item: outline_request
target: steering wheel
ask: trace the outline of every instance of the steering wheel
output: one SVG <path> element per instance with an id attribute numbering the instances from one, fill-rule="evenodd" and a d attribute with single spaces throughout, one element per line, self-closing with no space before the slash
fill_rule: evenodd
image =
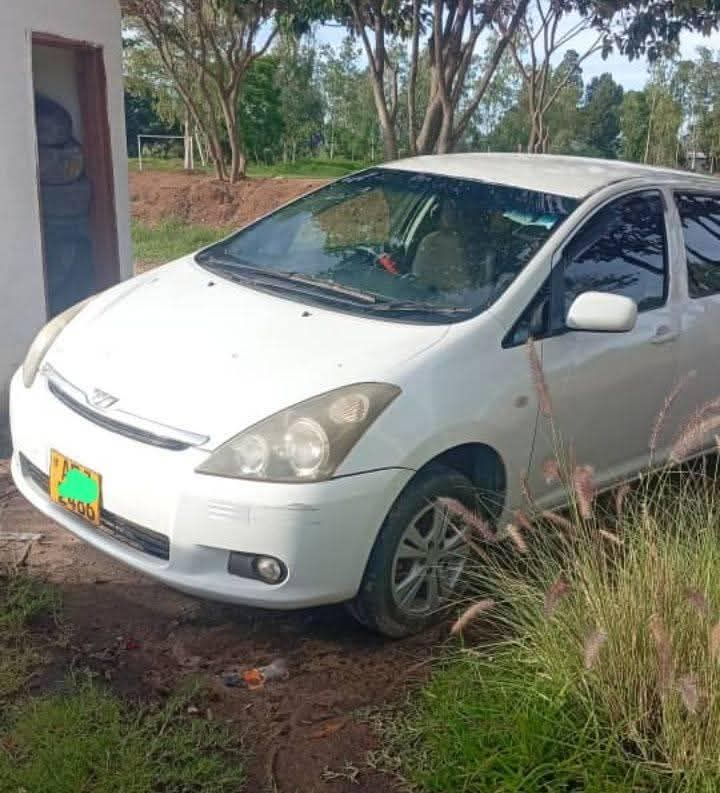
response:
<path id="1" fill-rule="evenodd" d="M 367 245 L 353 245 L 352 250 L 358 253 L 366 254 L 370 260 L 370 267 L 374 269 L 379 268 L 392 275 L 398 277 L 404 277 L 400 270 L 394 255 L 383 247 L 379 246 L 377 248 Z M 343 267 L 349 266 L 346 263 Z"/>

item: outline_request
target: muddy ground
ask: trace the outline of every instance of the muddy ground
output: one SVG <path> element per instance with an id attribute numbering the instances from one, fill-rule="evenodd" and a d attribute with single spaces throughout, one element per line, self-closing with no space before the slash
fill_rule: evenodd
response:
<path id="1" fill-rule="evenodd" d="M 366 715 L 367 710 L 399 701 L 426 677 L 433 656 L 439 654 L 448 634 L 446 625 L 424 635 L 401 641 L 386 641 L 358 627 L 340 606 L 292 613 L 270 613 L 201 602 L 172 591 L 104 557 L 32 509 L 12 487 L 6 464 L 0 463 L 0 559 L 25 556 L 30 574 L 54 583 L 62 590 L 64 627 L 69 635 L 68 649 L 59 650 L 50 671 L 42 673 L 37 684 L 40 688 L 61 680 L 70 666 L 91 667 L 121 695 L 142 701 L 165 696 L 185 675 L 206 674 L 213 683 L 213 705 L 206 717 L 231 721 L 244 737 L 251 754 L 249 792 L 336 793 L 343 791 L 382 793 L 397 789 L 397 779 L 368 765 L 368 754 L 383 748 Z M 238 225 L 319 184 L 312 180 L 256 180 L 232 187 L 184 174 L 147 173 L 131 175 L 133 214 L 151 224 L 169 216 L 218 225 Z M 224 675 L 273 662 L 277 657 L 287 660 L 289 679 L 270 683 L 258 692 L 225 685 Z M 41 534 L 28 550 L 27 542 L 7 539 L 9 532 Z"/>

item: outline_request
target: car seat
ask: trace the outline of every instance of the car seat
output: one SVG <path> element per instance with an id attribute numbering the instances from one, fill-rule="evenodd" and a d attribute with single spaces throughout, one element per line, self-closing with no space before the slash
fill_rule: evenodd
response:
<path id="1" fill-rule="evenodd" d="M 455 203 L 450 199 L 445 199 L 440 207 L 436 228 L 424 236 L 419 244 L 413 261 L 412 272 L 421 284 L 434 290 L 449 292 L 457 291 L 470 287 L 472 280 L 463 237 L 459 231 L 460 221 Z"/>

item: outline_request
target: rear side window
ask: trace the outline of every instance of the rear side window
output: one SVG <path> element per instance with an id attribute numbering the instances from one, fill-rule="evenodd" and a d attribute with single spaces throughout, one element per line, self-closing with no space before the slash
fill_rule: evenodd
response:
<path id="1" fill-rule="evenodd" d="M 687 258 L 689 295 L 698 298 L 720 292 L 720 197 L 696 194 L 677 194 L 676 201 L 681 219 Z"/>
<path id="2" fill-rule="evenodd" d="M 633 298 L 641 312 L 664 305 L 667 293 L 667 252 L 663 202 L 660 194 L 655 191 L 645 191 L 623 197 L 600 209 L 582 228 L 566 248 L 563 278 L 565 314 L 578 294 L 589 291 L 609 292 Z"/>

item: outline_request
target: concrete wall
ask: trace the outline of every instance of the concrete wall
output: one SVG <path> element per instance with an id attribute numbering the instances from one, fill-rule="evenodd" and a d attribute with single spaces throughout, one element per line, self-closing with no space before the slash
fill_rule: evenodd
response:
<path id="1" fill-rule="evenodd" d="M 1 0 L 0 5 L 0 195 L 0 419 L 0 458 L 7 449 L 7 389 L 12 374 L 20 364 L 33 337 L 45 322 L 45 304 L 38 196 L 36 177 L 37 159 L 34 112 L 32 32 L 46 33 L 103 46 L 108 87 L 108 97 L 121 268 L 124 277 L 130 277 L 132 269 L 122 73 L 121 20 L 118 0 Z M 46 90 L 67 90 L 68 74 L 50 74 L 40 52 L 38 76 Z"/>

